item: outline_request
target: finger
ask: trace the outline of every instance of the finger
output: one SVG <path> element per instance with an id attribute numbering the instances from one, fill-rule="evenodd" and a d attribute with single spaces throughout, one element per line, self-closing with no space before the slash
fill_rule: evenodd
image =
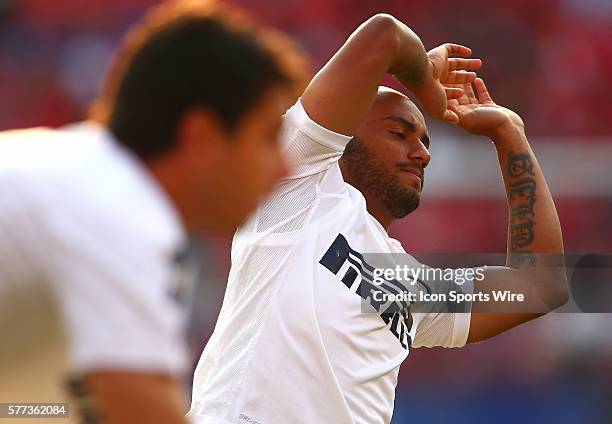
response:
<path id="1" fill-rule="evenodd" d="M 457 123 L 459 122 L 459 118 L 457 114 L 454 111 L 447 109 L 444 113 L 442 117 L 442 120 L 447 121 L 453 123 Z"/>
<path id="2" fill-rule="evenodd" d="M 468 47 L 457 44 L 451 43 L 447 43 L 443 45 L 449 55 L 465 57 L 467 57 L 471 56 L 472 52 L 472 50 Z"/>
<path id="3" fill-rule="evenodd" d="M 464 94 L 463 88 L 445 87 L 445 90 L 447 99 L 456 99 L 461 98 Z"/>
<path id="4" fill-rule="evenodd" d="M 476 78 L 474 82 L 475 87 L 478 97 L 478 98 L 481 103 L 492 102 L 494 102 L 493 101 L 488 91 L 484 82 L 481 78 Z"/>
<path id="5" fill-rule="evenodd" d="M 457 105 L 449 103 L 448 109 L 455 113 L 459 119 L 459 120 L 463 119 L 461 118 L 470 111 L 469 107 L 464 105 Z"/>
<path id="6" fill-rule="evenodd" d="M 475 72 L 461 71 L 453 71 L 448 74 L 443 82 L 445 84 L 449 83 L 456 84 L 464 84 L 475 80 L 477 76 Z"/>
<path id="7" fill-rule="evenodd" d="M 442 84 L 447 88 L 463 88 L 463 84 L 455 83 L 446 82 Z"/>
<path id="8" fill-rule="evenodd" d="M 472 103 L 472 101 L 464 90 L 464 94 L 465 93 L 459 100 L 458 98 L 458 103 L 461 105 L 468 105 Z"/>
<path id="9" fill-rule="evenodd" d="M 462 70 L 472 71 L 480 69 L 482 65 L 482 61 L 479 59 L 468 59 L 448 58 L 448 67 L 449 71 Z"/>
<path id="10" fill-rule="evenodd" d="M 448 94 L 447 95 L 447 99 L 449 102 L 452 101 L 459 105 L 465 105 L 470 104 L 470 100 L 467 96 L 465 92 L 464 87 L 467 85 L 463 84 L 450 84 L 446 83 L 448 84 L 444 84 L 445 88 L 458 88 L 464 91 L 462 96 L 461 97 L 449 99 Z"/>
<path id="11" fill-rule="evenodd" d="M 446 83 L 446 82 L 442 85 L 446 88 L 458 88 L 463 90 L 464 86 L 464 84 L 452 83 Z"/>
<path id="12" fill-rule="evenodd" d="M 447 102 L 448 108 L 454 111 L 455 110 L 454 108 L 460 104 L 459 100 L 457 99 L 449 99 Z"/>
<path id="13" fill-rule="evenodd" d="M 475 94 L 471 83 L 466 83 L 463 87 L 470 104 L 478 104 L 478 99 Z"/>

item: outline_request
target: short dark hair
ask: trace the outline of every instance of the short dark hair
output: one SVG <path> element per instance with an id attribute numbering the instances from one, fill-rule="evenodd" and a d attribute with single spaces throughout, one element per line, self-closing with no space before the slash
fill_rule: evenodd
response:
<path id="1" fill-rule="evenodd" d="M 301 91 L 306 81 L 304 58 L 287 37 L 275 31 L 258 24 L 242 12 L 229 6 L 203 0 L 168 2 L 151 9 L 140 23 L 129 32 L 111 67 L 100 94 L 93 105 L 91 117 L 107 126 L 118 140 L 141 158 L 146 159 L 168 152 L 173 146 L 178 122 L 185 112 L 193 107 L 202 106 L 210 108 L 230 131 L 273 85 L 291 84 L 296 91 Z"/>

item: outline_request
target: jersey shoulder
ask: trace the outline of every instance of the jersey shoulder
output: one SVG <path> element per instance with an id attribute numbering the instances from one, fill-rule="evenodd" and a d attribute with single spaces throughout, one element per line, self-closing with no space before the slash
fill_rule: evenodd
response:
<path id="1" fill-rule="evenodd" d="M 0 211 L 0 219 L 11 220 L 19 213 L 36 211 L 37 219 L 31 223 L 56 238 L 65 239 L 71 235 L 79 234 L 88 239 L 95 238 L 99 244 L 111 243 L 117 245 L 119 249 L 140 244 L 173 244 L 182 242 L 184 235 L 176 212 L 163 191 L 140 162 L 116 143 L 107 131 L 99 125 L 87 122 L 73 125 L 59 129 L 39 128 L 0 132 L 0 192 L 12 193 L 0 202 L 10 203 L 10 208 Z M 129 239 L 130 243 L 119 243 L 123 239 Z"/>

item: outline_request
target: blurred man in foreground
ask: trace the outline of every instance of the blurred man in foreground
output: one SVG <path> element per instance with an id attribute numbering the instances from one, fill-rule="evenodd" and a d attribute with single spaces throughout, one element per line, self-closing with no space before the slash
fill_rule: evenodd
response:
<path id="1" fill-rule="evenodd" d="M 56 307 L 46 304 L 43 322 L 58 313 L 68 347 L 68 371 L 73 378 L 72 389 L 81 400 L 87 422 L 134 423 L 183 423 L 185 410 L 180 379 L 188 369 L 189 360 L 183 335 L 187 301 L 193 285 L 186 231 L 232 232 L 288 169 L 277 138 L 283 112 L 295 99 L 293 93 L 302 83 L 303 60 L 284 36 L 258 25 L 234 9 L 209 2 L 170 2 L 152 9 L 128 35 L 115 60 L 99 98 L 95 103 L 91 120 L 55 130 L 39 128 L 0 133 L 0 292 L 3 304 L 16 306 L 12 317 L 3 315 L 0 328 L 16 327 L 30 320 L 37 306 L 26 308 L 22 293 L 38 293 L 40 287 L 48 287 Z M 23 382 L 35 351 L 44 358 L 34 337 L 26 337 L 29 348 L 13 347 L 20 339 L 2 339 L 1 368 Z M 25 386 L 24 392 L 11 391 L 11 382 L 2 377 L 2 402 L 50 401 L 40 394 L 38 398 L 27 397 L 37 389 Z M 31 325 L 24 328 L 44 332 L 45 325 Z M 46 383 L 44 374 L 36 380 Z"/>
<path id="2" fill-rule="evenodd" d="M 567 293 L 563 269 L 542 266 L 532 252 L 563 253 L 561 232 L 554 205 L 540 169 L 526 139 L 521 118 L 492 102 L 482 81 L 474 78 L 480 63 L 466 47 L 447 43 L 427 53 L 418 37 L 405 25 L 388 15 L 377 15 L 360 26 L 313 80 L 284 118 L 284 148 L 296 167 L 244 227 L 236 233 L 232 249 L 232 266 L 220 318 L 195 373 L 190 417 L 197 423 L 390 423 L 399 368 L 413 346 L 457 347 L 487 338 L 543 314 L 564 301 Z M 387 253 L 386 258 L 405 258 L 416 268 L 420 265 L 387 232 L 391 223 L 415 210 L 419 204 L 425 169 L 430 160 L 429 135 L 422 114 L 408 98 L 397 91 L 378 87 L 385 74 L 390 74 L 416 95 L 431 117 L 452 122 L 473 133 L 488 136 L 496 146 L 508 196 L 510 218 L 507 267 L 487 267 L 482 281 L 455 281 L 419 278 L 415 292 L 488 296 L 495 290 L 511 289 L 525 294 L 528 303 L 507 313 L 483 314 L 506 305 L 495 301 L 462 301 L 449 308 L 447 302 L 381 300 L 380 294 L 400 294 L 407 285 L 388 277 L 376 280 L 375 269 L 364 254 Z M 479 97 L 470 89 L 474 80 Z"/>

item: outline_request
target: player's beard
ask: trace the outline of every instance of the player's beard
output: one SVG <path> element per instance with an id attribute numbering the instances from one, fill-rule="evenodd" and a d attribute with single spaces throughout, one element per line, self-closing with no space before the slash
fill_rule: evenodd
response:
<path id="1" fill-rule="evenodd" d="M 364 142 L 355 135 L 347 145 L 342 157 L 343 162 L 350 175 L 351 183 L 366 196 L 373 196 L 381 200 L 393 218 L 401 219 L 418 208 L 420 200 L 420 191 L 414 188 L 405 187 L 401 182 L 398 174 L 392 174 L 387 171 L 388 165 L 369 151 Z"/>

